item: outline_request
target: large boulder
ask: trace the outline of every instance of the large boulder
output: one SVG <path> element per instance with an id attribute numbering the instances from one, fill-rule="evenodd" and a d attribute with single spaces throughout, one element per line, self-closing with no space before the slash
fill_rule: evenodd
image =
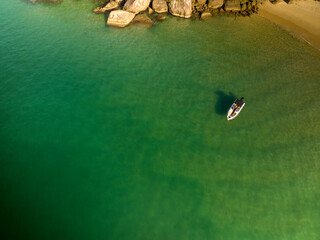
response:
<path id="1" fill-rule="evenodd" d="M 171 14 L 175 16 L 187 18 L 190 18 L 192 13 L 192 1 L 190 0 L 172 0 L 169 4 L 169 9 Z"/>
<path id="2" fill-rule="evenodd" d="M 209 9 L 210 8 L 216 9 L 222 7 L 224 3 L 224 0 L 209 0 L 208 5 Z"/>
<path id="3" fill-rule="evenodd" d="M 134 13 L 138 13 L 147 9 L 150 4 L 151 0 L 128 0 L 125 4 L 123 8 L 125 10 Z"/>
<path id="4" fill-rule="evenodd" d="M 236 12 L 241 10 L 240 4 L 240 0 L 226 0 L 225 5 L 225 10 L 228 11 Z"/>
<path id="5" fill-rule="evenodd" d="M 128 25 L 133 19 L 135 16 L 135 14 L 133 13 L 121 10 L 114 10 L 110 12 L 107 22 L 107 25 L 111 26 L 120 27 L 124 27 Z"/>
<path id="6" fill-rule="evenodd" d="M 159 13 L 163 13 L 168 12 L 168 8 L 167 1 L 165 0 L 153 0 L 152 5 L 153 8 L 155 12 Z"/>
<path id="7" fill-rule="evenodd" d="M 103 13 L 107 11 L 112 10 L 118 7 L 119 5 L 119 3 L 115 1 L 110 1 L 110 2 L 106 4 L 106 5 L 102 7 L 98 7 L 94 9 L 93 8 L 93 12 L 98 13 Z"/>

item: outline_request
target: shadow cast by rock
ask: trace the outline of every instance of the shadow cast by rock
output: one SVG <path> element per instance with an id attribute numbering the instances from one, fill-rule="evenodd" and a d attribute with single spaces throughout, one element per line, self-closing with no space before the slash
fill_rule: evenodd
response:
<path id="1" fill-rule="evenodd" d="M 235 101 L 236 97 L 233 93 L 230 92 L 227 94 L 221 91 L 215 91 L 216 96 L 217 94 L 218 100 L 216 104 L 216 113 L 220 115 L 226 115 L 228 110 L 234 101 Z"/>

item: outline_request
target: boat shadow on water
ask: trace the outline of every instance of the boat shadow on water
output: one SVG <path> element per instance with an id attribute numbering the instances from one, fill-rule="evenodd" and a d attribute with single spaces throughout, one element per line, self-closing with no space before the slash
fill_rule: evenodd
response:
<path id="1" fill-rule="evenodd" d="M 222 91 L 215 91 L 216 96 L 217 94 L 218 99 L 216 105 L 216 113 L 220 115 L 226 115 L 228 110 L 234 101 L 235 101 L 236 97 L 233 93 L 230 92 L 227 94 Z"/>

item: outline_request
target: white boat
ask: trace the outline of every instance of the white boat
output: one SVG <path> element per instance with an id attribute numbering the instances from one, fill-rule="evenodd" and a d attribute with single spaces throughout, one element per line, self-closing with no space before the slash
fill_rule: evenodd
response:
<path id="1" fill-rule="evenodd" d="M 243 97 L 239 100 L 240 99 L 236 99 L 229 109 L 227 115 L 227 120 L 231 120 L 238 116 L 238 115 L 244 106 L 246 104 L 243 101 L 244 98 Z"/>

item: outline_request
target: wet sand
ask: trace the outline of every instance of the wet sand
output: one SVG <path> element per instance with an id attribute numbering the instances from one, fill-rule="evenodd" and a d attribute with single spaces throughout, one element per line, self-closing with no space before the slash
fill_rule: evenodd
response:
<path id="1" fill-rule="evenodd" d="M 283 1 L 273 4 L 267 1 L 262 4 L 259 9 L 259 15 L 263 16 L 271 21 L 280 25 L 288 30 L 292 32 L 297 36 L 303 39 L 313 46 L 320 50 L 320 2 L 312 0 L 298 0 L 288 4 Z"/>

